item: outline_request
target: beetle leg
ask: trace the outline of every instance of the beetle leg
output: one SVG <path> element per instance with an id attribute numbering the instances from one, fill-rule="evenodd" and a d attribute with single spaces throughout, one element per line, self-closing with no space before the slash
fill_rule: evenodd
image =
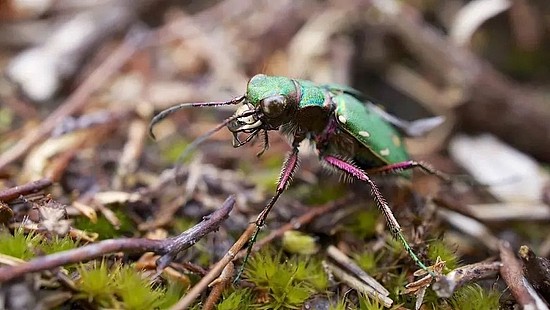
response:
<path id="1" fill-rule="evenodd" d="M 299 146 L 295 145 L 292 150 L 284 164 L 279 178 L 275 195 L 272 198 L 266 206 L 258 216 L 256 220 L 256 225 L 259 227 L 263 226 L 267 217 L 267 216 L 280 196 L 289 185 L 293 175 L 296 170 L 298 162 L 298 147 Z"/>
<path id="2" fill-rule="evenodd" d="M 404 161 L 366 170 L 367 173 L 372 174 L 380 174 L 398 172 L 411 169 L 418 168 L 429 174 L 434 175 L 446 182 L 450 182 L 452 181 L 451 177 L 447 174 L 436 169 L 425 163 L 411 160 L 407 160 L 409 161 Z"/>
<path id="3" fill-rule="evenodd" d="M 405 238 L 399 224 L 389 206 L 376 185 L 369 177 L 365 171 L 353 164 L 334 156 L 329 155 L 321 158 L 327 163 L 353 177 L 369 184 L 371 188 L 371 193 L 378 207 L 381 211 L 385 218 L 390 231 L 394 238 L 400 241 L 409 255 L 418 266 L 427 271 L 433 276 L 433 272 L 429 270 L 426 266 L 417 256 Z"/>
<path id="4" fill-rule="evenodd" d="M 249 256 L 255 243 L 260 229 L 264 224 L 269 213 L 280 196 L 289 185 L 293 175 L 297 168 L 298 164 L 298 147 L 301 140 L 296 140 L 293 144 L 293 149 L 284 163 L 281 172 L 277 185 L 276 193 L 260 213 L 255 222 L 257 227 L 249 242 L 246 254 L 241 267 L 234 281 L 237 281 L 240 277 L 246 265 Z"/>

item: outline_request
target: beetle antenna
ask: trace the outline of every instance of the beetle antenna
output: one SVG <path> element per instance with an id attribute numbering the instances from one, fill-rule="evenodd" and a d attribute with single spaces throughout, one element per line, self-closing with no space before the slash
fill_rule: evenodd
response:
<path id="1" fill-rule="evenodd" d="M 158 114 L 154 116 L 149 125 L 149 134 L 151 138 L 156 139 L 156 138 L 153 132 L 153 128 L 156 124 L 164 119 L 170 115 L 184 108 L 189 107 L 209 107 L 229 105 L 239 104 L 245 99 L 245 95 L 234 98 L 228 101 L 218 102 L 210 102 L 188 103 L 184 103 L 173 106 L 166 109 L 162 111 Z"/>

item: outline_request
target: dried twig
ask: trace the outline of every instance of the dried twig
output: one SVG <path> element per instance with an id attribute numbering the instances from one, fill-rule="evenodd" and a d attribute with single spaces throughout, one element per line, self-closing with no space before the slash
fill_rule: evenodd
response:
<path id="1" fill-rule="evenodd" d="M 550 302 L 550 260 L 544 257 L 537 256 L 528 246 L 522 245 L 519 251 L 519 255 L 523 263 L 523 270 L 527 279 L 532 283 L 534 288 L 538 291 L 547 302 Z"/>
<path id="2" fill-rule="evenodd" d="M 212 268 L 206 276 L 205 276 L 192 288 L 188 292 L 181 300 L 170 309 L 172 310 L 187 309 L 194 301 L 208 286 L 208 285 L 218 277 L 227 264 L 234 260 L 236 255 L 250 239 L 256 230 L 257 227 L 254 221 L 247 228 L 239 238 L 216 265 Z"/>
<path id="3" fill-rule="evenodd" d="M 228 216 L 233 207 L 235 200 L 234 196 L 230 196 L 224 203 L 222 207 L 203 219 L 204 220 L 178 236 L 162 240 L 155 240 L 143 238 L 126 238 L 107 240 L 66 251 L 37 258 L 21 265 L 0 268 L 0 283 L 5 282 L 31 272 L 36 272 L 53 268 L 67 264 L 87 261 L 104 255 L 110 253 L 123 251 L 136 253 L 145 252 L 155 252 L 163 255 L 157 263 L 160 268 L 166 267 L 177 253 L 188 248 L 193 245 L 201 238 L 208 233 L 219 228 L 221 224 Z"/>
<path id="4" fill-rule="evenodd" d="M 451 297 L 454 291 L 458 288 L 469 282 L 475 281 L 494 276 L 498 273 L 502 265 L 502 263 L 498 261 L 494 262 L 481 262 L 460 267 L 460 268 L 455 269 L 444 276 L 438 277 L 437 282 L 432 285 L 433 289 L 439 297 L 446 298 Z"/>
<path id="5" fill-rule="evenodd" d="M 19 186 L 0 191 L 0 201 L 6 202 L 6 203 L 18 198 L 23 195 L 26 195 L 37 192 L 52 185 L 52 181 L 48 179 L 42 179 L 35 181 Z"/>
<path id="6" fill-rule="evenodd" d="M 328 262 L 324 262 L 324 266 L 333 274 L 342 281 L 349 285 L 349 286 L 366 295 L 377 300 L 382 303 L 385 307 L 389 307 L 393 304 L 393 300 L 387 296 L 384 295 L 368 284 L 362 281 L 355 276 L 348 273 L 348 272 L 334 264 Z"/>
<path id="7" fill-rule="evenodd" d="M 234 272 L 234 265 L 231 261 L 223 270 L 220 276 L 213 282 L 212 282 L 211 286 L 215 286 L 205 302 L 203 309 L 206 310 L 210 310 L 214 309 L 217 302 L 221 296 L 226 287 L 229 285 L 232 280 Z"/>
<path id="8" fill-rule="evenodd" d="M 388 290 L 385 288 L 377 281 L 369 275 L 354 262 L 345 254 L 335 247 L 331 245 L 327 249 L 327 255 L 338 263 L 344 267 L 365 283 L 373 288 L 383 296 L 388 296 L 389 294 Z"/>
<path id="9" fill-rule="evenodd" d="M 500 273 L 517 302 L 521 305 L 523 309 L 548 309 L 548 308 L 529 283 L 525 278 L 522 272 L 522 267 L 520 261 L 515 256 L 508 242 L 503 241 L 499 244 L 500 254 L 502 265 L 500 269 Z"/>

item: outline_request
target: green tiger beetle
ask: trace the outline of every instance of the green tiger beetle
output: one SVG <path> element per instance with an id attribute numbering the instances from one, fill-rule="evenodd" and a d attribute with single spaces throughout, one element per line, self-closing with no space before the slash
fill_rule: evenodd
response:
<path id="1" fill-rule="evenodd" d="M 423 269 L 433 274 L 414 252 L 404 237 L 402 230 L 385 199 L 369 175 L 387 173 L 396 173 L 405 178 L 411 178 L 411 168 L 417 168 L 448 181 L 449 177 L 423 163 L 411 160 L 403 142 L 402 135 L 419 136 L 443 122 L 443 117 L 434 117 L 410 122 L 394 117 L 371 103 L 364 103 L 364 96 L 354 89 L 334 84 L 319 85 L 310 81 L 258 74 L 249 80 L 245 95 L 223 102 L 186 103 L 173 106 L 161 112 L 152 119 L 149 128 L 150 134 L 154 138 L 152 130 L 154 125 L 176 111 L 186 107 L 206 107 L 242 104 L 233 115 L 192 143 L 191 148 L 195 147 L 215 132 L 226 126 L 233 135 L 232 145 L 236 148 L 246 144 L 259 135 L 263 138 L 263 148 L 257 155 L 263 154 L 269 148 L 268 131 L 277 130 L 290 137 L 292 149 L 282 167 L 275 194 L 261 212 L 256 220 L 257 230 L 250 243 L 254 243 L 256 235 L 276 202 L 288 186 L 297 168 L 299 146 L 306 138 L 314 142 L 320 160 L 325 166 L 367 183 L 370 187 L 372 196 L 385 218 L 392 236 L 400 241 L 414 262 Z"/>

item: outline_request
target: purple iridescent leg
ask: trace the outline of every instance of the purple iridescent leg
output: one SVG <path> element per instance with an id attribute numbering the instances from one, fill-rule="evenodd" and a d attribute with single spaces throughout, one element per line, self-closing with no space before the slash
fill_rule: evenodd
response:
<path id="1" fill-rule="evenodd" d="M 371 180 L 365 171 L 351 163 L 345 161 L 337 157 L 331 156 L 323 156 L 323 160 L 340 170 L 353 177 L 369 184 L 371 188 L 371 193 L 378 207 L 383 214 L 387 222 L 390 231 L 394 238 L 400 241 L 409 255 L 418 266 L 432 274 L 417 256 L 412 249 L 406 240 L 402 232 L 402 230 L 399 224 L 395 218 L 391 210 L 375 183 Z"/>
<path id="2" fill-rule="evenodd" d="M 258 216 L 256 220 L 257 227 L 262 227 L 267 217 L 269 213 L 280 196 L 288 186 L 297 167 L 298 159 L 298 148 L 299 147 L 295 146 L 289 155 L 283 166 L 278 182 L 276 193 L 270 201 Z"/>
<path id="3" fill-rule="evenodd" d="M 238 281 L 243 271 L 258 235 L 260 229 L 264 224 L 269 213 L 272 209 L 276 202 L 280 196 L 289 185 L 293 175 L 296 170 L 298 162 L 298 144 L 300 143 L 295 143 L 293 149 L 284 164 L 279 178 L 275 195 L 271 199 L 258 216 L 255 222 L 257 227 L 256 230 L 250 240 L 245 258 L 244 258 L 242 267 L 241 268 L 234 281 Z"/>

